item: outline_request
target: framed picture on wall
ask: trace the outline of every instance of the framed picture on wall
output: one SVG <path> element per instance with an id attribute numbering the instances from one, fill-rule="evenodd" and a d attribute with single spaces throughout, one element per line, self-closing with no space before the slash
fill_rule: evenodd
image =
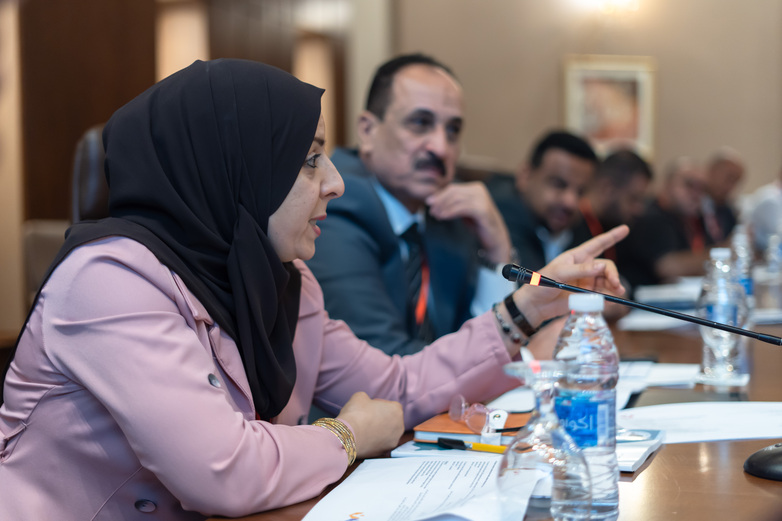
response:
<path id="1" fill-rule="evenodd" d="M 599 154 L 603 155 L 615 149 L 631 147 L 646 159 L 651 161 L 654 150 L 654 100 L 655 64 L 653 58 L 640 56 L 595 55 L 567 55 L 564 61 L 564 105 L 565 127 L 587 138 Z"/>

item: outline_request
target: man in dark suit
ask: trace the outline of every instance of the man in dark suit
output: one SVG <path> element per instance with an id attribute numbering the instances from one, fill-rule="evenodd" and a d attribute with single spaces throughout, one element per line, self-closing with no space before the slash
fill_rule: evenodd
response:
<path id="1" fill-rule="evenodd" d="M 528 160 L 520 167 L 515 176 L 496 175 L 485 181 L 508 227 L 513 246 L 518 253 L 520 264 L 528 269 L 538 270 L 562 252 L 590 238 L 589 234 L 575 235 L 573 228 L 580 218 L 579 202 L 594 174 L 598 159 L 592 148 L 584 139 L 566 131 L 553 131 L 546 134 L 535 144 Z"/>
<path id="2" fill-rule="evenodd" d="M 371 84 L 366 106 L 358 121 L 359 148 L 355 150 L 338 149 L 331 158 L 345 180 L 345 196 L 331 202 L 314 258 L 308 263 L 323 288 L 326 308 L 331 316 L 346 321 L 357 335 L 392 355 L 417 352 L 430 341 L 458 329 L 465 320 L 487 309 L 514 288 L 496 270 L 513 260 L 508 230 L 483 183 L 453 183 L 463 121 L 463 93 L 458 81 L 447 67 L 428 56 L 416 54 L 397 57 L 379 67 Z M 409 282 L 415 278 L 406 271 L 417 248 L 407 235 L 412 224 L 422 238 L 421 286 L 414 300 L 410 298 Z"/>

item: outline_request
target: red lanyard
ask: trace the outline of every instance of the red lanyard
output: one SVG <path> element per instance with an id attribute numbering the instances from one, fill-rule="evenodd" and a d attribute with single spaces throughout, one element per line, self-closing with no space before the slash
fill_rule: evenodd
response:
<path id="1" fill-rule="evenodd" d="M 580 209 L 588 228 L 593 237 L 599 235 L 604 232 L 603 228 L 593 211 L 590 203 L 586 198 L 582 198 L 580 202 Z M 616 254 L 615 247 L 612 246 L 604 251 L 604 257 L 616 262 Z"/>
<path id="2" fill-rule="evenodd" d="M 688 218 L 688 226 L 689 238 L 688 236 L 691 251 L 695 253 L 702 253 L 705 249 L 705 238 L 700 219 L 696 216 Z"/>

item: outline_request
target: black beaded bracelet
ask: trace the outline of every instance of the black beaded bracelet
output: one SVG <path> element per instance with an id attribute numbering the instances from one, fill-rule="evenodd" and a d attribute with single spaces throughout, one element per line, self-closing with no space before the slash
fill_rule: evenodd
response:
<path id="1" fill-rule="evenodd" d="M 498 308 L 498 304 L 495 303 L 492 307 L 495 317 L 500 327 L 505 334 L 510 336 L 511 341 L 516 344 L 521 343 L 521 336 L 518 332 L 514 331 L 510 325 L 506 322 L 502 316 Z"/>
<path id="2" fill-rule="evenodd" d="M 513 322 L 528 338 L 534 335 L 538 330 L 531 325 L 523 314 L 515 304 L 512 292 L 504 300 L 505 305 L 510 315 Z"/>

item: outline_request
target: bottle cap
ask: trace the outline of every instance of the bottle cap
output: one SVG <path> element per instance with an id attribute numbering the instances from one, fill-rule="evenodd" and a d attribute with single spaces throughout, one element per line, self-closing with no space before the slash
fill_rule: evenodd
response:
<path id="1" fill-rule="evenodd" d="M 593 293 L 576 293 L 570 295 L 568 301 L 570 310 L 581 312 L 602 312 L 604 308 L 604 298 L 602 295 Z"/>
<path id="2" fill-rule="evenodd" d="M 713 260 L 729 260 L 731 257 L 731 250 L 728 248 L 712 248 L 710 251 L 710 258 Z"/>

